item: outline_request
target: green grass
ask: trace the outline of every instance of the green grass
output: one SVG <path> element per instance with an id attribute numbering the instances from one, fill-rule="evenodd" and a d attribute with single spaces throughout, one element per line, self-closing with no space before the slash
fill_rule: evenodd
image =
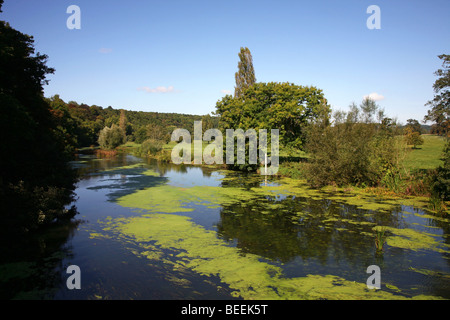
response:
<path id="1" fill-rule="evenodd" d="M 404 165 L 405 169 L 412 171 L 424 169 L 432 169 L 436 168 L 443 163 L 441 159 L 445 142 L 445 138 L 439 136 L 433 135 L 422 135 L 424 140 L 424 144 L 413 150 L 412 146 L 408 146 L 408 152 L 406 157 L 404 161 Z"/>

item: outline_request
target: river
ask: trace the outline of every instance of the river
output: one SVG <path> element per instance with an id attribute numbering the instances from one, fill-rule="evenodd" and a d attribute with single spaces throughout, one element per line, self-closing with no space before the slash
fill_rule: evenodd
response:
<path id="1" fill-rule="evenodd" d="M 139 158 L 124 153 L 112 158 L 98 158 L 92 155 L 82 155 L 72 164 L 79 170 L 81 177 L 76 189 L 78 214 L 72 222 L 53 226 L 31 236 L 2 244 L 2 257 L 0 263 L 0 292 L 2 299 L 147 299 L 151 300 L 212 299 L 450 299 L 450 241 L 448 220 L 399 201 L 381 201 L 364 196 L 339 193 L 320 193 L 290 179 L 282 179 L 195 166 L 177 166 Z M 381 290 L 367 289 L 368 266 L 380 267 Z M 81 289 L 69 289 L 67 268 L 73 264 L 79 267 Z M 384 228 L 386 242 L 380 251 L 374 244 L 378 228 Z"/>

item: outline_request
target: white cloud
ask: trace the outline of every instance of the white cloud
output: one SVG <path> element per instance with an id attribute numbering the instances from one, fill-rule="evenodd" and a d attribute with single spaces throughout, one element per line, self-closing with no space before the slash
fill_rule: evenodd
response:
<path id="1" fill-rule="evenodd" d="M 231 94 L 231 90 L 228 90 L 224 89 L 220 91 L 223 93 L 226 94 Z"/>
<path id="2" fill-rule="evenodd" d="M 380 101 L 384 99 L 385 97 L 382 95 L 375 92 L 368 94 L 363 97 L 364 99 L 369 98 L 372 100 L 376 101 Z"/>
<path id="3" fill-rule="evenodd" d="M 107 54 L 112 52 L 112 49 L 110 48 L 101 48 L 100 47 L 99 52 L 103 54 Z"/>
<path id="4" fill-rule="evenodd" d="M 159 86 L 155 88 L 145 87 L 138 88 L 138 90 L 147 92 L 148 93 L 167 93 L 174 92 L 174 87 L 172 86 L 167 87 L 161 86 Z"/>

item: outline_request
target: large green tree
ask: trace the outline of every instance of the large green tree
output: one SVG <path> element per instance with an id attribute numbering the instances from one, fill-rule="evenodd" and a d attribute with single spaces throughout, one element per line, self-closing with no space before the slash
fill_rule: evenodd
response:
<path id="1" fill-rule="evenodd" d="M 438 78 L 433 85 L 433 89 L 435 93 L 433 100 L 429 101 L 425 104 L 431 107 L 425 117 L 425 121 L 432 121 L 436 123 L 437 131 L 447 136 L 449 135 L 450 131 L 450 55 L 443 54 L 438 56 L 442 61 L 442 69 L 438 69 L 435 74 Z"/>
<path id="2" fill-rule="evenodd" d="M 39 53 L 35 53 L 33 37 L 17 31 L 4 21 L 0 21 L 0 133 L 2 140 L 0 147 L 0 171 L 0 224 L 2 231 L 20 231 L 32 229 L 40 225 L 68 216 L 64 206 L 72 201 L 75 178 L 75 173 L 69 166 L 70 155 L 66 150 L 57 119 L 52 115 L 50 106 L 43 96 L 43 85 L 47 84 L 46 75 L 55 71 L 46 65 L 47 56 Z"/>
<path id="3" fill-rule="evenodd" d="M 227 129 L 244 129 L 242 130 L 254 129 L 258 132 L 259 129 L 267 129 L 269 134 L 271 129 L 279 129 L 279 140 L 281 148 L 298 150 L 303 148 L 305 138 L 306 128 L 310 122 L 325 117 L 329 114 L 330 110 L 322 90 L 316 88 L 311 86 L 302 86 L 289 83 L 281 83 L 271 82 L 269 83 L 256 83 L 243 91 L 241 97 L 234 97 L 227 95 L 217 102 L 215 114 L 220 116 L 219 125 L 223 132 Z"/>
<path id="4" fill-rule="evenodd" d="M 256 82 L 255 71 L 253 65 L 253 59 L 250 51 L 246 46 L 245 48 L 241 47 L 239 54 L 238 70 L 235 74 L 236 87 L 235 88 L 235 97 L 239 98 L 242 96 L 245 90 Z"/>

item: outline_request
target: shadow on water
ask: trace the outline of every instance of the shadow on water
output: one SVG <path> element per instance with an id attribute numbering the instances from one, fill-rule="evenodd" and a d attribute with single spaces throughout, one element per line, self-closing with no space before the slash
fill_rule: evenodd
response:
<path id="1" fill-rule="evenodd" d="M 65 279 L 63 276 L 67 267 L 64 263 L 64 259 L 70 259 L 73 255 L 71 242 L 81 221 L 77 220 L 62 222 L 45 228 L 22 237 L 6 239 L 8 244 L 0 246 L 0 299 L 52 299 L 55 293 L 61 286 L 65 285 Z"/>
<path id="2" fill-rule="evenodd" d="M 114 170 L 104 175 L 102 180 L 102 184 L 87 188 L 91 190 L 100 190 L 104 189 L 110 191 L 108 194 L 108 198 L 111 202 L 120 197 L 133 193 L 137 190 L 141 190 L 167 184 L 168 178 L 161 176 L 151 176 L 142 174 L 148 169 L 144 168 L 136 168 L 134 169 L 122 169 Z"/>

